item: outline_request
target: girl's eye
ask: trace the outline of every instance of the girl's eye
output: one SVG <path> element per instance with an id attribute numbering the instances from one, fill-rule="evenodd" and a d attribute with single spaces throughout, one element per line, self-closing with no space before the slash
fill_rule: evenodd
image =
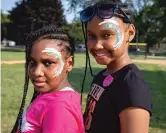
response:
<path id="1" fill-rule="evenodd" d="M 55 64 L 57 63 L 52 61 L 46 60 L 44 61 L 43 62 L 43 63 L 45 67 L 49 67 L 53 64 Z"/>
<path id="2" fill-rule="evenodd" d="M 109 34 L 104 34 L 104 38 L 108 38 L 112 36 L 112 34 L 108 33 Z"/>
<path id="3" fill-rule="evenodd" d="M 92 34 L 88 34 L 88 38 L 91 39 L 95 39 L 96 37 L 96 36 Z"/>
<path id="4" fill-rule="evenodd" d="M 44 61 L 43 63 L 45 67 L 49 67 L 52 63 L 51 61 Z"/>
<path id="5" fill-rule="evenodd" d="M 30 67 L 34 67 L 36 64 L 34 60 L 30 60 L 29 63 Z"/>

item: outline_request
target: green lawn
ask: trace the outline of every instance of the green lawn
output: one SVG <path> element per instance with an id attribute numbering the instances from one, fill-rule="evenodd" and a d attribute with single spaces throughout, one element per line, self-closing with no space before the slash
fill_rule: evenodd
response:
<path id="1" fill-rule="evenodd" d="M 13 52 L 5 51 L 1 51 L 1 55 L 2 61 L 6 61 L 17 60 L 24 60 L 25 58 L 25 53 L 23 52 Z"/>
<path id="2" fill-rule="evenodd" d="M 16 65 L 2 65 L 1 72 L 1 84 L 2 90 L 1 94 L 2 102 L 1 106 L 2 108 L 2 116 L 1 114 L 2 123 L 1 130 L 2 128 L 2 133 L 9 133 L 15 121 L 17 115 L 21 100 L 23 91 L 24 77 L 24 65 L 22 64 L 18 64 Z M 165 103 L 166 95 L 166 89 L 165 85 L 166 81 L 166 67 L 156 66 L 158 65 L 144 64 L 137 64 L 138 66 L 144 73 L 145 78 L 147 82 L 148 82 L 152 89 L 153 101 L 153 115 L 151 119 L 150 127 L 150 133 L 166 133 L 166 101 Z M 72 71 L 70 75 L 69 79 L 73 86 L 74 86 L 79 92 L 81 88 L 81 84 L 84 73 L 85 56 L 82 54 L 76 54 L 75 59 L 75 66 Z M 2 52 L 2 60 L 21 60 L 25 58 L 21 57 L 24 53 L 14 52 L 14 54 L 11 52 L 4 53 L 6 52 Z M 92 79 L 88 71 L 84 92 L 83 108 L 83 110 L 85 106 L 85 102 L 87 91 L 88 93 L 90 83 Z M 97 72 L 102 69 L 96 64 L 94 60 L 92 60 L 93 68 L 94 73 L 98 73 Z M 28 104 L 30 100 L 32 95 L 33 89 L 32 85 L 30 85 L 27 98 L 27 104 Z"/>
<path id="3" fill-rule="evenodd" d="M 1 55 L 2 61 L 6 61 L 17 60 L 24 60 L 25 58 L 25 53 L 23 52 L 17 52 L 5 51 L 1 51 Z M 131 58 L 136 59 L 143 59 L 146 57 L 142 54 L 135 54 L 131 53 L 129 54 Z M 164 59 L 164 54 L 163 56 L 159 57 L 161 56 L 149 56 L 146 58 L 151 59 L 160 60 L 165 59 L 166 61 L 166 55 Z M 80 54 L 76 54 L 78 55 L 82 55 L 82 53 L 78 53 Z"/>

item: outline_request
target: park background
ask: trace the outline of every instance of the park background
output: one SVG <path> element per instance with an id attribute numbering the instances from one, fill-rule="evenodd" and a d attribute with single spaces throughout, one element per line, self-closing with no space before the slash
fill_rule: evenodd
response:
<path id="1" fill-rule="evenodd" d="M 81 24 L 79 20 L 79 11 L 88 4 L 92 4 L 95 0 L 67 0 L 69 1 L 63 0 L 60 1 L 56 0 L 15 0 L 16 3 L 12 5 L 10 0 L 2 0 L 1 17 L 1 129 L 2 133 L 9 133 L 11 130 L 16 118 L 21 102 L 23 92 L 24 78 L 24 58 L 25 60 L 24 48 L 26 43 L 25 39 L 28 33 L 45 25 L 53 23 L 64 28 L 64 29 L 69 31 L 75 39 L 77 46 L 84 43 L 81 28 Z M 129 5 L 134 15 L 133 19 L 137 29 L 137 33 L 135 38 L 129 46 L 129 53 L 132 59 L 138 66 L 144 74 L 144 78 L 152 89 L 153 103 L 153 114 L 151 118 L 150 128 L 149 133 L 166 133 L 166 101 L 165 103 L 166 95 L 166 0 L 122 0 Z M 80 92 L 81 88 L 82 79 L 84 75 L 85 63 L 85 50 L 80 52 L 76 52 L 75 59 L 75 65 L 70 75 L 69 79 L 73 86 Z M 88 72 L 85 83 L 83 98 L 83 109 L 84 111 L 86 98 L 92 78 L 89 71 Z M 91 58 L 93 72 L 96 73 L 102 69 L 102 66 L 97 65 L 92 56 Z M 33 93 L 33 88 L 30 83 L 26 103 L 26 108 L 29 103 Z M 4 8 L 6 4 L 11 8 Z"/>

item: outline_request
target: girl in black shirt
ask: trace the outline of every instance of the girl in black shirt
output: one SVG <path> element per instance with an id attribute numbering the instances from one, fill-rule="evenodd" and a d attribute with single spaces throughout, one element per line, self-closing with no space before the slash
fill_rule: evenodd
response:
<path id="1" fill-rule="evenodd" d="M 107 66 L 107 68 L 98 73 L 94 78 L 91 86 L 91 90 L 88 96 L 86 109 L 84 115 L 85 128 L 87 133 L 148 133 L 150 117 L 151 113 L 151 96 L 150 89 L 147 85 L 142 77 L 139 69 L 132 62 L 128 54 L 128 47 L 130 42 L 134 38 L 135 34 L 135 27 L 132 23 L 132 16 L 127 6 L 122 4 L 119 0 L 108 0 L 110 1 L 99 2 L 92 6 L 89 6 L 80 13 L 80 18 L 83 24 L 84 34 L 86 46 L 89 52 L 93 55 L 96 60 L 98 64 Z M 89 60 L 87 57 L 87 64 Z M 86 52 L 88 58 L 88 52 Z"/>

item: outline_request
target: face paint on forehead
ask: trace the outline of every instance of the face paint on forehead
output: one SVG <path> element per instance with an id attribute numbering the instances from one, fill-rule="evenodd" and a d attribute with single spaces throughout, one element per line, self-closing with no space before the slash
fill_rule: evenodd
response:
<path id="1" fill-rule="evenodd" d="M 104 27 L 104 29 L 108 29 L 106 30 L 111 29 L 114 31 L 115 31 L 116 35 L 116 42 L 113 47 L 114 49 L 115 50 L 121 46 L 123 42 L 124 38 L 124 33 L 120 31 L 119 27 L 119 23 L 117 21 L 115 17 L 109 19 L 105 19 L 103 22 L 99 23 L 99 25 L 106 24 Z"/>
<path id="2" fill-rule="evenodd" d="M 53 77 L 56 77 L 60 75 L 62 71 L 64 66 L 64 61 L 63 63 L 62 57 L 60 52 L 53 48 L 46 48 L 41 52 L 43 53 L 47 53 L 49 55 L 53 56 L 58 59 L 60 60 L 60 68 L 59 69 L 55 69 L 55 76 Z"/>
<path id="3" fill-rule="evenodd" d="M 113 17 L 109 19 L 105 19 L 101 22 L 98 24 L 101 25 L 107 23 L 108 23 L 108 22 L 113 24 L 119 26 L 119 24 L 115 17 Z"/>

